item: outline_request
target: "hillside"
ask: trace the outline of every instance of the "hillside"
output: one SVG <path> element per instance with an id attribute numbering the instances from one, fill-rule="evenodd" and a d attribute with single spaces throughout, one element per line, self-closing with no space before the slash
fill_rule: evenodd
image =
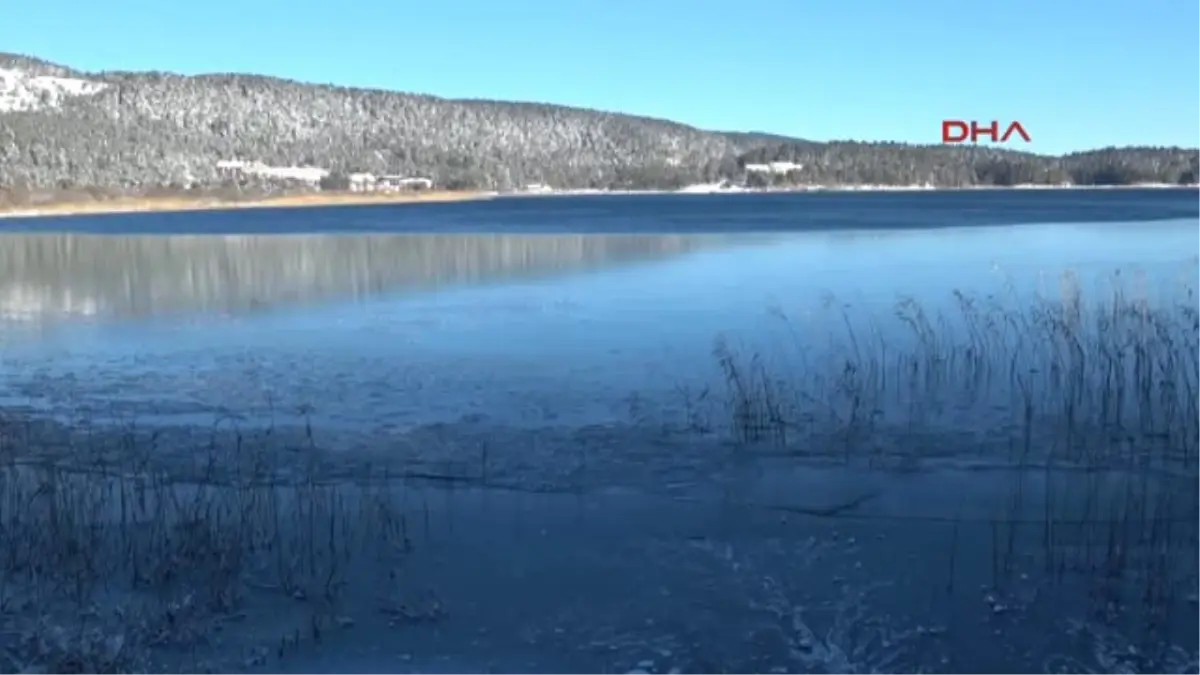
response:
<path id="1" fill-rule="evenodd" d="M 153 72 L 83 72 L 30 57 L 0 53 L 0 189 L 95 189 L 135 191 L 153 188 L 218 187 L 228 180 L 218 174 L 217 161 L 235 159 L 259 161 L 272 166 L 319 166 L 340 174 L 363 172 L 429 177 L 441 188 L 507 189 L 538 182 L 558 188 L 670 188 L 697 182 L 913 184 L 963 185 L 1032 182 L 1062 183 L 1196 182 L 1196 150 L 1139 148 L 1054 158 L 976 148 L 846 143 L 812 143 L 760 133 L 730 133 L 706 131 L 665 120 L 536 103 L 444 99 L 433 96 L 312 84 L 245 74 L 186 76 Z M 747 173 L 745 165 L 782 159 L 805 165 L 790 173 Z"/>

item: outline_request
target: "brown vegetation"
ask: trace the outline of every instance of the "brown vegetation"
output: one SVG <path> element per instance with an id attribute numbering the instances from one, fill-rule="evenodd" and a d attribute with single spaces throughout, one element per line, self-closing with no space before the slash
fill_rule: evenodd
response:
<path id="1" fill-rule="evenodd" d="M 278 193 L 229 189 L 207 190 L 178 190 L 154 189 L 131 195 L 97 188 L 39 191 L 14 188 L 0 190 L 0 217 L 25 217 L 147 212 L 172 212 L 250 208 L 296 208 L 300 207 L 461 201 L 486 198 L 488 193 L 448 190 L 388 192 L 328 192 Z"/>

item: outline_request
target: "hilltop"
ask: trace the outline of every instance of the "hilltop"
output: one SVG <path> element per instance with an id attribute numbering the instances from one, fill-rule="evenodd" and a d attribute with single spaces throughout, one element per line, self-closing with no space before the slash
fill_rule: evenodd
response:
<path id="1" fill-rule="evenodd" d="M 760 133 L 708 131 L 667 120 L 538 103 L 449 99 L 428 95 L 314 84 L 247 74 L 180 75 L 160 72 L 86 72 L 27 56 L 0 53 L 0 189 L 12 194 L 27 189 L 134 191 L 234 187 L 217 162 L 239 159 L 279 167 L 321 167 L 336 179 L 356 172 L 428 177 L 439 188 L 455 190 L 505 190 L 537 183 L 559 188 L 677 188 L 688 184 L 722 182 L 753 185 L 844 184 L 968 186 L 1030 183 L 1063 184 L 1195 183 L 1198 172 L 1196 149 L 1125 147 L 1053 158 L 981 147 L 920 146 L 886 143 L 818 143 Z"/>

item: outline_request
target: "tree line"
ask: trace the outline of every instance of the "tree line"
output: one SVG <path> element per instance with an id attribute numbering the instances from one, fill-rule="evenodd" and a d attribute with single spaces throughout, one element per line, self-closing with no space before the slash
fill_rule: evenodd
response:
<path id="1" fill-rule="evenodd" d="M 783 174 L 750 174 L 747 180 L 753 185 L 836 184 L 929 185 L 949 187 L 1039 185 L 1117 186 L 1150 183 L 1181 185 L 1196 184 L 1200 169 L 1200 157 L 1196 149 L 1143 147 L 1103 149 L 1057 156 L 1045 156 L 999 149 L 987 146 L 911 145 L 892 143 L 835 142 L 831 143 L 784 142 L 754 149 L 739 156 L 739 166 L 789 161 L 802 167 Z"/>

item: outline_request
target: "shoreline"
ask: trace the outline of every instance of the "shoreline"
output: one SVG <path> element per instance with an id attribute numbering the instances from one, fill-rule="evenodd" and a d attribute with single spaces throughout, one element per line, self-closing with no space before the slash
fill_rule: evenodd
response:
<path id="1" fill-rule="evenodd" d="M 971 186 L 887 185 L 802 186 L 771 188 L 722 187 L 718 184 L 697 184 L 674 190 L 648 189 L 609 190 L 601 189 L 567 189 L 523 192 L 467 191 L 438 190 L 420 193 L 362 193 L 340 192 L 292 194 L 237 201 L 204 196 L 130 197 L 91 201 L 61 201 L 28 208 L 0 208 L 0 219 L 16 219 L 148 213 L 175 213 L 199 211 L 227 211 L 269 208 L 300 208 L 458 202 L 521 198 L 554 198 L 580 196 L 696 195 L 929 192 L 1085 190 L 1198 190 L 1199 184 L 1184 185 L 1149 183 L 1128 185 L 1041 185 L 1035 184 L 1004 186 L 983 185 Z"/>
<path id="2" fill-rule="evenodd" d="M 697 184 L 674 190 L 641 189 L 611 190 L 589 189 L 571 189 L 530 192 L 496 193 L 496 198 L 595 196 L 621 195 L 625 196 L 648 195 L 717 195 L 772 194 L 846 193 L 931 192 L 1002 191 L 1138 190 L 1200 190 L 1200 184 L 1185 184 L 1145 183 L 1126 185 L 1059 185 L 1025 184 L 1008 186 L 986 185 L 962 186 L 898 185 L 871 184 L 859 185 L 809 185 L 789 187 L 752 188 L 740 187 L 721 187 L 717 184 Z"/>
<path id="3" fill-rule="evenodd" d="M 420 193 L 364 193 L 342 192 L 310 193 L 274 196 L 237 201 L 204 196 L 130 197 L 91 201 L 53 201 L 34 207 L 6 208 L 0 207 L 0 219 L 40 218 L 145 213 L 172 213 L 202 211 L 232 211 L 244 209 L 281 208 L 309 208 L 331 206 L 349 206 L 457 202 L 489 199 L 495 196 L 494 192 L 438 190 Z"/>

